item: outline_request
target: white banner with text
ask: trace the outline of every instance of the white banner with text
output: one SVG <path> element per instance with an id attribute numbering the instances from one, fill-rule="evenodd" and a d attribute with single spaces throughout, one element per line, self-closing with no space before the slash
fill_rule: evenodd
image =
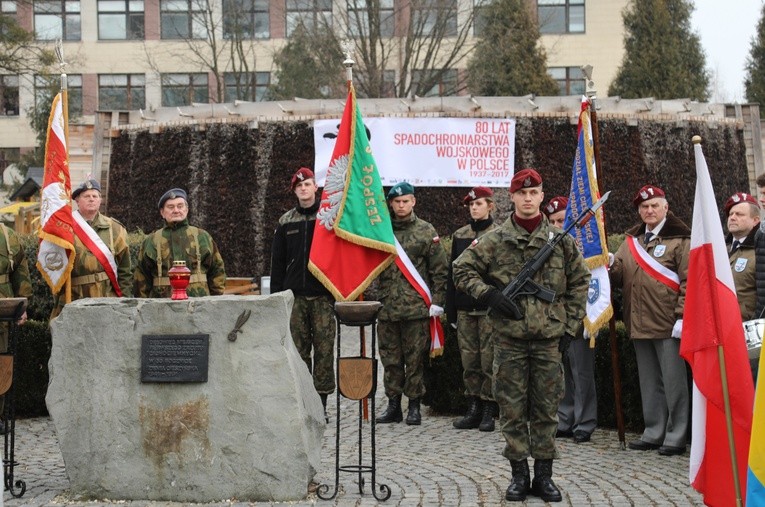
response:
<path id="1" fill-rule="evenodd" d="M 391 186 L 404 180 L 416 186 L 434 187 L 445 186 L 461 186 L 466 187 L 481 186 L 496 187 L 509 186 L 514 170 L 515 144 L 515 119 L 461 118 L 368 118 L 364 120 L 373 154 L 384 186 Z M 315 157 L 314 166 L 318 185 L 323 186 L 338 130 L 339 120 L 314 120 Z"/>

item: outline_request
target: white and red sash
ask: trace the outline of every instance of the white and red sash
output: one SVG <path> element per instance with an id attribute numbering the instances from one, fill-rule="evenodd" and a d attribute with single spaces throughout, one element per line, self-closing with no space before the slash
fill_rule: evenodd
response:
<path id="1" fill-rule="evenodd" d="M 663 284 L 675 292 L 680 292 L 680 280 L 678 274 L 674 272 L 654 259 L 648 252 L 639 245 L 636 237 L 632 236 L 627 236 L 627 241 L 630 252 L 637 263 L 650 277 Z"/>
<path id="2" fill-rule="evenodd" d="M 403 248 L 397 238 L 395 238 L 395 243 L 397 254 L 395 261 L 404 276 L 423 299 L 426 306 L 429 309 L 432 303 L 432 296 L 430 290 L 422 277 L 418 272 Z M 430 356 L 435 357 L 443 354 L 444 338 L 444 331 L 439 317 L 430 317 L 429 321 L 431 338 Z"/>
<path id="3" fill-rule="evenodd" d="M 85 246 L 97 259 L 104 269 L 117 295 L 122 298 L 122 292 L 119 286 L 117 275 L 117 267 L 115 259 L 112 253 L 96 232 L 87 222 L 78 211 L 73 211 L 74 225 L 74 231 L 76 235 Z"/>

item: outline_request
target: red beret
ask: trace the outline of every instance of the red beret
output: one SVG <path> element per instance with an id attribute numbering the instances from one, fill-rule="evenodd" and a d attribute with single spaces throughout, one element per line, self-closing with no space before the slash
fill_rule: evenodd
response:
<path id="1" fill-rule="evenodd" d="M 542 210 L 548 218 L 551 215 L 560 211 L 565 211 L 568 203 L 568 198 L 563 196 L 556 196 L 549 201 L 547 205 Z"/>
<path id="2" fill-rule="evenodd" d="M 725 203 L 724 207 L 725 215 L 727 216 L 733 206 L 746 202 L 756 205 L 758 208 L 760 207 L 758 201 L 750 194 L 739 192 L 729 198 Z"/>
<path id="3" fill-rule="evenodd" d="M 493 197 L 493 192 L 490 188 L 481 186 L 476 186 L 469 191 L 467 195 L 463 199 L 463 204 L 466 205 L 475 200 L 482 198 L 489 198 Z"/>
<path id="4" fill-rule="evenodd" d="M 651 185 L 645 185 L 639 190 L 633 199 L 633 204 L 636 208 L 643 202 L 651 199 L 660 197 L 665 198 L 665 193 L 661 188 Z"/>
<path id="5" fill-rule="evenodd" d="M 302 167 L 297 170 L 295 174 L 291 177 L 290 190 L 294 190 L 298 183 L 308 179 L 315 179 L 314 173 L 310 168 Z"/>
<path id="6" fill-rule="evenodd" d="M 542 185 L 542 179 L 538 172 L 531 168 L 527 169 L 524 169 L 516 173 L 513 177 L 509 189 L 510 193 L 515 192 L 522 188 L 536 187 Z"/>

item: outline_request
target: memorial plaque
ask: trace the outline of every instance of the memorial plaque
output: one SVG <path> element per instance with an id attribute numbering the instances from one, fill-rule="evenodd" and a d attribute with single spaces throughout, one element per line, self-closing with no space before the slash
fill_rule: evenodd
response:
<path id="1" fill-rule="evenodd" d="M 191 335 L 143 335 L 141 351 L 141 382 L 207 382 L 208 370 L 209 334 L 193 334 Z"/>

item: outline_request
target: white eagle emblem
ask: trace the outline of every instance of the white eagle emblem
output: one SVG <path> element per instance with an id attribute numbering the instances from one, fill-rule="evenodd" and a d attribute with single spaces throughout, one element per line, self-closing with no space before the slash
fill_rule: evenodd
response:
<path id="1" fill-rule="evenodd" d="M 334 226 L 344 194 L 349 161 L 348 155 L 345 155 L 335 160 L 334 165 L 330 166 L 326 179 L 324 190 L 325 197 L 322 201 L 321 206 L 317 214 L 317 221 L 328 230 L 332 230 Z"/>

